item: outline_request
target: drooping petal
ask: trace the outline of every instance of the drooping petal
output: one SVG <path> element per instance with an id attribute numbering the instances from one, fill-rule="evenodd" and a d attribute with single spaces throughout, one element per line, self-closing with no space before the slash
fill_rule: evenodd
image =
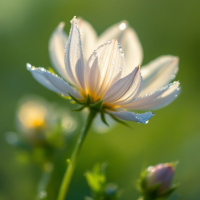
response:
<path id="1" fill-rule="evenodd" d="M 94 52 L 90 57 L 87 63 L 87 67 L 85 76 L 87 81 L 87 90 L 91 93 L 95 92 L 95 95 L 98 97 L 103 96 L 110 86 L 120 79 L 122 77 L 123 77 L 125 66 L 125 62 L 124 57 L 119 49 L 118 45 L 118 41 L 116 39 L 114 40 L 110 42 L 110 41 L 99 47 Z"/>
<path id="2" fill-rule="evenodd" d="M 49 53 L 51 61 L 52 64 L 60 76 L 66 79 L 67 80 L 69 80 L 69 78 L 67 74 L 67 72 L 65 68 L 64 57 L 64 49 L 67 44 L 68 38 L 68 37 L 64 30 L 63 31 L 65 23 L 63 22 L 62 21 L 54 31 L 51 36 L 49 42 Z"/>
<path id="3" fill-rule="evenodd" d="M 104 103 L 107 103 L 121 105 L 126 104 L 131 102 L 136 98 L 137 98 L 141 90 L 142 80 L 142 78 L 140 73 L 140 69 L 141 68 L 137 67 L 127 76 L 119 80 L 109 88 L 109 89 L 105 94 L 103 98 L 104 99 Z"/>
<path id="4" fill-rule="evenodd" d="M 155 115 L 154 113 L 150 112 L 143 113 L 141 114 L 137 114 L 135 113 L 122 110 L 121 110 L 118 112 L 108 111 L 108 112 L 116 117 L 121 120 L 130 121 L 134 121 L 138 123 L 140 123 L 147 124 L 149 119 Z"/>
<path id="5" fill-rule="evenodd" d="M 144 65 L 141 69 L 141 73 L 143 78 L 143 87 L 140 96 L 142 96 L 155 90 L 167 84 L 172 80 L 175 78 L 176 74 L 178 71 L 178 61 L 179 61 L 178 57 L 167 55 L 169 56 L 163 56 L 159 57 L 151 62 L 145 66 Z"/>
<path id="6" fill-rule="evenodd" d="M 128 24 L 126 21 L 122 21 L 118 23 L 117 23 L 110 27 L 101 34 L 100 36 L 97 44 L 99 45 L 105 42 L 114 38 L 117 38 L 123 49 L 125 54 L 126 66 L 126 70 L 125 74 L 127 75 L 136 67 L 142 63 L 143 55 L 143 53 L 142 46 L 136 33 Z"/>
<path id="7" fill-rule="evenodd" d="M 72 24 L 68 41 L 68 43 L 65 49 L 65 66 L 69 77 L 72 83 L 73 84 L 81 90 L 85 91 L 84 72 L 84 60 L 82 50 L 82 45 L 81 40 L 80 31 L 77 25 L 77 21 L 75 17 L 74 17 L 71 22 Z"/>
<path id="8" fill-rule="evenodd" d="M 83 99 L 82 98 L 76 90 L 75 90 L 67 83 L 61 78 L 45 69 L 40 67 L 38 68 L 36 68 L 32 66 L 29 64 L 27 64 L 27 70 L 31 72 L 33 77 L 42 85 L 50 90 L 65 96 L 69 96 L 68 92 L 69 93 L 76 98 L 81 99 Z"/>
<path id="9" fill-rule="evenodd" d="M 91 24 L 81 18 L 78 18 L 77 21 L 79 29 L 80 29 L 81 37 L 83 52 L 86 62 L 92 53 L 94 51 L 97 39 L 97 34 L 93 27 L 92 28 Z"/>
<path id="10" fill-rule="evenodd" d="M 153 110 L 161 108 L 167 105 L 173 101 L 179 94 L 180 93 L 179 82 L 174 82 L 174 83 L 166 85 L 165 87 L 160 88 L 155 91 L 137 99 L 129 104 L 125 105 L 123 105 L 124 108 L 132 110 Z"/>

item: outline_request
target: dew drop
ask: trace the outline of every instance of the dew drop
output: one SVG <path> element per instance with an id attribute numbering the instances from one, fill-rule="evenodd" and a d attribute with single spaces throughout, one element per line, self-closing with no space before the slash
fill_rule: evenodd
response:
<path id="1" fill-rule="evenodd" d="M 121 30 L 124 30 L 126 28 L 126 24 L 125 23 L 121 23 L 119 26 L 120 31 Z"/>
<path id="2" fill-rule="evenodd" d="M 107 43 L 111 43 L 110 39 Z"/>
<path id="3" fill-rule="evenodd" d="M 175 75 L 173 75 L 172 74 L 171 79 L 174 79 L 175 77 Z"/>
<path id="4" fill-rule="evenodd" d="M 144 123 L 146 124 L 150 121 L 148 120 Z"/>

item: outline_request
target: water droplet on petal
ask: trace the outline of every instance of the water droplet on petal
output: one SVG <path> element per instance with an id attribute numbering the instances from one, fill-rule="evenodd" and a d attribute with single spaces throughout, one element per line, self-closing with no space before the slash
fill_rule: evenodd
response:
<path id="1" fill-rule="evenodd" d="M 126 24 L 125 23 L 121 23 L 119 26 L 120 31 L 121 30 L 124 30 L 126 28 Z"/>
<path id="2" fill-rule="evenodd" d="M 173 75 L 172 74 L 171 79 L 174 79 L 175 77 L 175 75 Z"/>
<path id="3" fill-rule="evenodd" d="M 146 124 L 150 121 L 148 120 L 144 123 Z"/>
<path id="4" fill-rule="evenodd" d="M 107 43 L 111 43 L 110 39 Z"/>

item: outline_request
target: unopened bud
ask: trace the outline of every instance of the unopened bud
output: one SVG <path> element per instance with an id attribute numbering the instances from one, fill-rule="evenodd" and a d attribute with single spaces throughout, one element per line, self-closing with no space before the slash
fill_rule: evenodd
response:
<path id="1" fill-rule="evenodd" d="M 153 167 L 150 167 L 147 169 L 149 172 L 146 177 L 146 187 L 149 188 L 156 186 L 158 186 L 158 194 L 161 195 L 168 191 L 170 189 L 171 185 L 174 175 L 174 168 L 173 164 L 165 163 L 167 164 L 159 164 Z"/>
<path id="2" fill-rule="evenodd" d="M 140 178 L 138 187 L 140 191 L 144 198 L 144 199 L 155 200 L 160 198 L 161 197 L 165 199 L 166 198 L 178 187 L 174 185 L 172 188 L 172 182 L 174 175 L 175 169 L 175 165 L 172 163 L 167 163 L 163 164 L 159 164 L 155 166 L 148 167 L 141 175 L 141 178 Z"/>

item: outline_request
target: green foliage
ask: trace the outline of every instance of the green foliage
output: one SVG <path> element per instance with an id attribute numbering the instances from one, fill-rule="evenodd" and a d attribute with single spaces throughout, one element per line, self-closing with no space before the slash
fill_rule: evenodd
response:
<path id="1" fill-rule="evenodd" d="M 90 197 L 85 197 L 85 200 L 117 200 L 119 195 L 118 189 L 116 185 L 112 183 L 107 183 L 107 181 L 105 171 L 106 165 L 105 163 L 101 165 L 100 164 L 96 164 L 93 168 L 92 171 L 87 171 L 85 174 L 86 179 L 88 184 L 92 191 L 92 198 Z"/>

